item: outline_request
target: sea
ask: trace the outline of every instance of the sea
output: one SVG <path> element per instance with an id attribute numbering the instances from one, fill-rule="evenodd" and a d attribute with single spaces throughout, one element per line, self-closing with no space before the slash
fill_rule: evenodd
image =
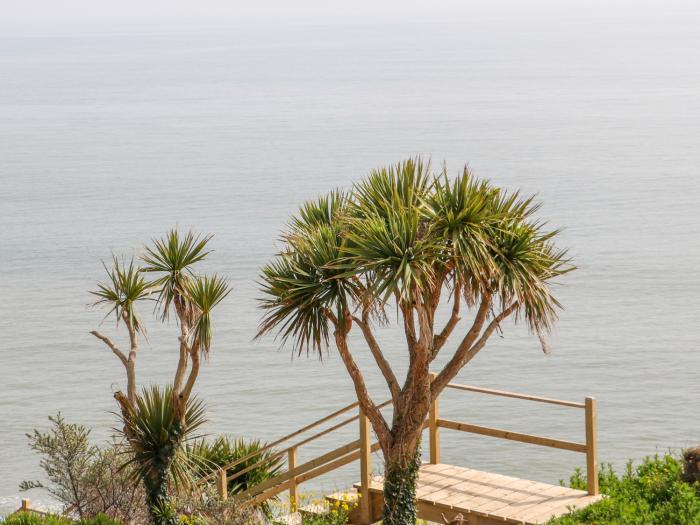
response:
<path id="1" fill-rule="evenodd" d="M 215 312 L 213 346 L 195 389 L 207 408 L 206 434 L 271 441 L 354 401 L 354 390 L 333 346 L 319 355 L 296 355 L 272 336 L 255 339 L 261 317 L 259 271 L 281 247 L 280 235 L 301 203 L 336 188 L 349 188 L 375 168 L 419 155 L 455 175 L 467 164 L 475 175 L 544 203 L 537 216 L 563 231 L 558 240 L 579 267 L 554 288 L 565 309 L 550 337 L 550 356 L 523 325 L 510 322 L 458 376 L 460 383 L 577 401 L 597 397 L 600 461 L 621 469 L 628 460 L 700 444 L 700 8 L 694 3 L 638 2 L 619 10 L 601 3 L 595 8 L 557 6 L 536 10 L 465 12 L 453 17 L 359 19 L 148 30 L 0 35 L 0 494 L 0 513 L 16 509 L 22 496 L 50 506 L 46 492 L 18 493 L 20 481 L 43 479 L 39 456 L 29 448 L 26 433 L 48 429 L 51 414 L 89 427 L 94 444 L 106 444 L 118 425 L 113 392 L 124 387 L 125 373 L 114 355 L 88 332 L 98 329 L 125 347 L 126 335 L 88 293 L 106 278 L 102 262 L 143 255 L 143 247 L 172 228 L 212 235 L 210 255 L 198 270 L 227 277 L 233 291 Z M 581 454 L 442 430 L 442 461 L 557 484 L 586 462 Z M 564 439 L 583 440 L 584 420 L 582 410 L 450 390 L 440 400 L 444 418 Z M 147 304 L 140 310 L 149 332 L 138 353 L 139 384 L 164 384 L 173 378 L 177 352 L 177 326 L 159 322 Z M 380 342 L 401 375 L 406 371 L 407 351 L 393 312 L 390 325 L 378 331 Z M 377 401 L 389 394 L 361 339 L 350 342 Z M 300 450 L 301 461 L 358 438 L 353 424 Z M 302 486 L 302 490 L 335 490 L 358 481 L 356 465 Z M 457 345 L 453 339 L 434 366 L 437 370 Z M 458 330 L 467 331 L 471 315 L 464 315 Z M 374 454 L 373 469 L 381 473 L 381 456 Z"/>

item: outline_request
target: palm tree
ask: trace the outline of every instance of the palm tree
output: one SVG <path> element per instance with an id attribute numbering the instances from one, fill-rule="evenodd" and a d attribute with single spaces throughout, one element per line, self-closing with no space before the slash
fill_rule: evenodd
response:
<path id="1" fill-rule="evenodd" d="M 360 404 L 375 431 L 385 459 L 383 524 L 403 525 L 416 523 L 415 487 L 420 460 L 419 446 L 422 427 L 432 402 L 463 367 L 473 359 L 508 316 L 525 322 L 541 339 L 556 320 L 560 304 L 551 292 L 552 280 L 573 269 L 565 252 L 556 248 L 552 241 L 558 233 L 533 217 L 539 206 L 532 201 L 473 177 L 466 167 L 456 179 L 449 179 L 445 169 L 437 175 L 419 158 L 374 171 L 349 192 L 337 191 L 304 205 L 283 235 L 284 248 L 262 271 L 262 308 L 266 311 L 257 336 L 276 330 L 283 341 L 289 341 L 296 352 L 321 352 L 332 338 L 352 381 Z M 354 326 L 359 328 L 390 393 L 393 403 L 393 417 L 387 421 L 366 389 L 364 377 L 349 347 L 349 335 Z M 400 383 L 376 336 L 376 327 L 389 321 L 387 311 L 396 311 L 404 332 L 409 367 L 404 383 Z M 430 367 L 452 335 L 457 342 L 445 365 L 431 381 Z M 449 318 L 443 326 L 436 326 L 436 311 L 443 304 L 451 305 Z M 458 331 L 460 318 L 466 310 L 474 310 L 471 325 Z"/>
<path id="2" fill-rule="evenodd" d="M 170 481 L 177 486 L 187 486 L 190 480 L 189 471 L 190 463 L 183 445 L 197 437 L 195 433 L 205 423 L 203 402 L 193 398 L 188 404 L 184 419 L 177 418 L 172 405 L 173 399 L 171 386 L 162 389 L 157 386 L 144 389 L 134 405 L 130 405 L 120 414 L 123 425 L 122 431 L 129 445 L 132 455 L 128 464 L 132 464 L 136 482 L 143 483 L 152 523 L 167 523 L 168 511 L 167 507 L 168 495 L 167 489 Z"/>
<path id="3" fill-rule="evenodd" d="M 123 322 L 127 328 L 131 348 L 128 358 L 110 338 L 97 331 L 90 332 L 106 344 L 125 366 L 127 373 L 127 396 L 119 390 L 114 394 L 120 408 L 124 434 L 134 450 L 140 467 L 141 479 L 152 503 L 161 503 L 166 493 L 168 475 L 177 480 L 177 456 L 179 448 L 188 435 L 200 425 L 201 404 L 189 402 L 200 370 L 201 357 L 210 353 L 212 341 L 212 311 L 228 294 L 230 290 L 225 280 L 218 276 L 200 276 L 193 270 L 193 265 L 203 260 L 209 253 L 206 248 L 211 237 L 200 237 L 190 233 L 183 236 L 173 229 L 163 239 L 155 240 L 152 246 L 147 247 L 143 259 L 144 266 L 138 269 L 132 260 L 128 268 L 115 258 L 113 268 L 108 270 L 109 281 L 91 292 L 99 298 L 96 304 L 109 306 L 108 316 L 113 313 L 118 323 Z M 135 364 L 139 335 L 145 335 L 145 326 L 136 312 L 137 303 L 148 299 L 155 300 L 157 317 L 165 323 L 174 312 L 178 323 L 178 362 L 173 384 L 162 391 L 156 389 L 137 397 Z M 146 444 L 144 430 L 153 427 L 154 422 L 160 425 L 151 442 Z M 138 452 L 142 449 L 160 459 L 155 463 L 139 459 L 148 457 Z M 155 523 L 160 514 L 151 514 Z M 153 280 L 147 280 L 145 275 L 155 275 Z"/>

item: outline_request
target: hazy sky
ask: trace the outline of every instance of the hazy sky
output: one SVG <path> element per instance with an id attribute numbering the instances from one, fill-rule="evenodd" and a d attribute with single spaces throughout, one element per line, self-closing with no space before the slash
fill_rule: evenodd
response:
<path id="1" fill-rule="evenodd" d="M 547 0 L 348 0 L 341 1 L 323 0 L 92 0 L 0 0 L 0 36 L 58 33 L 120 31 L 161 31 L 215 27 L 223 28 L 249 24 L 280 26 L 321 23 L 325 24 L 418 21 L 451 21 L 487 16 L 512 18 L 516 20 L 522 16 L 603 16 L 609 11 L 626 12 L 632 17 L 644 14 L 698 14 L 698 2 L 694 0 L 587 0 L 583 1 Z"/>

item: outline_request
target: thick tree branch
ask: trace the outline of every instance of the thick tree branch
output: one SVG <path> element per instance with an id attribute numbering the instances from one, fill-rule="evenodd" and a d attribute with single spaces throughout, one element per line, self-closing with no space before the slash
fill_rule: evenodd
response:
<path id="1" fill-rule="evenodd" d="M 413 306 L 400 301 L 399 306 L 402 313 L 404 327 L 404 331 L 407 343 L 409 354 L 409 358 L 412 363 L 415 358 L 415 347 L 417 343 L 417 340 L 415 328 L 415 320 Z"/>
<path id="2" fill-rule="evenodd" d="M 398 381 L 389 363 L 383 354 L 381 349 L 372 332 L 367 315 L 365 313 L 362 320 L 354 316 L 353 319 L 360 328 L 370 349 L 379 369 L 384 377 L 390 391 L 395 406 L 397 404 L 401 391 Z"/>
<path id="3" fill-rule="evenodd" d="M 475 354 L 482 349 L 490 337 L 497 328 L 499 328 L 501 322 L 516 311 L 519 305 L 520 304 L 516 301 L 506 308 L 491 321 L 479 339 L 470 350 L 470 354 Z"/>
<path id="4" fill-rule="evenodd" d="M 493 333 L 499 326 L 501 322 L 517 310 L 519 305 L 517 301 L 506 308 L 493 319 L 488 325 L 479 339 L 463 352 L 457 352 L 453 358 L 438 375 L 433 382 L 431 386 L 431 391 L 434 399 L 442 390 L 456 375 L 484 346 Z"/>
<path id="5" fill-rule="evenodd" d="M 135 353 L 138 347 L 137 336 L 136 329 L 132 326 L 132 322 L 125 311 L 122 316 L 125 324 L 129 333 L 131 353 Z"/>
<path id="6" fill-rule="evenodd" d="M 178 394 L 181 390 L 188 364 L 189 358 L 189 353 L 187 343 L 187 333 L 181 333 L 179 340 L 180 343 L 178 364 L 176 370 L 173 385 L 173 391 Z"/>
<path id="7" fill-rule="evenodd" d="M 181 396 L 191 353 L 191 350 L 188 344 L 190 316 L 189 313 L 190 309 L 185 300 L 180 293 L 176 291 L 173 302 L 180 327 L 180 335 L 178 339 L 180 343 L 178 364 L 176 370 L 173 385 L 172 399 L 178 419 L 183 415 L 182 397 Z"/>
<path id="8" fill-rule="evenodd" d="M 349 349 L 347 342 L 347 335 L 350 329 L 352 319 L 348 313 L 348 318 L 342 323 L 329 316 L 335 327 L 334 335 L 337 347 L 342 360 L 353 382 L 358 400 L 363 411 L 370 421 L 384 452 L 388 451 L 391 435 L 386 421 L 378 408 L 370 396 L 368 391 L 361 371 L 357 365 Z"/>
<path id="9" fill-rule="evenodd" d="M 484 292 L 472 326 L 462 340 L 454 355 L 435 379 L 431 388 L 434 396 L 436 391 L 439 393 L 461 368 L 460 364 L 474 342 L 479 336 L 491 308 L 492 298 L 490 293 Z"/>
<path id="10" fill-rule="evenodd" d="M 127 373 L 127 394 L 130 402 L 135 405 L 137 397 L 136 377 L 136 373 L 135 369 L 138 346 L 137 332 L 128 315 L 124 311 L 123 316 L 124 322 L 127 328 L 130 340 L 130 350 L 126 367 Z"/>
<path id="11" fill-rule="evenodd" d="M 456 283 L 453 293 L 453 305 L 451 315 L 441 332 L 433 338 L 431 361 L 435 358 L 461 319 L 460 315 L 461 301 L 461 286 Z"/>
<path id="12" fill-rule="evenodd" d="M 104 342 L 111 350 L 120 360 L 125 367 L 129 366 L 128 365 L 128 360 L 126 356 L 119 350 L 109 338 L 103 335 L 97 331 L 91 331 L 90 333 L 97 338 Z"/>
<path id="13" fill-rule="evenodd" d="M 190 349 L 191 366 L 189 376 L 184 388 L 179 395 L 181 415 L 183 415 L 188 401 L 199 373 L 200 367 L 200 359 L 199 350 L 195 348 Z"/>

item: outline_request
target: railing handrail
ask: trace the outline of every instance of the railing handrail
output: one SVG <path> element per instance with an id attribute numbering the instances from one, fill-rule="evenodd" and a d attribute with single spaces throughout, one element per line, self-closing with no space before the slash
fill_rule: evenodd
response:
<path id="1" fill-rule="evenodd" d="M 359 414 L 342 421 L 332 426 L 305 439 L 278 451 L 274 452 L 271 456 L 264 458 L 240 471 L 236 472 L 232 475 L 227 477 L 227 481 L 233 480 L 252 470 L 273 460 L 287 453 L 291 450 L 311 442 L 351 423 L 359 419 Z M 240 463 L 240 459 L 236 462 L 227 466 L 217 467 L 217 470 L 227 470 Z M 391 399 L 377 406 L 381 409 L 391 403 Z"/>
<path id="2" fill-rule="evenodd" d="M 586 462 L 588 493 L 593 496 L 599 494 L 598 475 L 596 416 L 596 402 L 594 397 L 585 397 L 585 403 L 568 401 L 557 399 L 473 386 L 454 383 L 450 383 L 445 386 L 454 389 L 552 404 L 562 406 L 585 409 L 585 443 L 558 439 L 460 422 L 439 418 L 438 398 L 432 401 L 429 417 L 431 463 L 440 463 L 440 443 L 439 432 L 440 428 L 444 428 L 509 440 L 583 453 L 586 455 Z"/>
<path id="3" fill-rule="evenodd" d="M 528 434 L 491 427 L 477 425 L 445 419 L 438 419 L 437 423 L 440 428 L 445 428 L 470 433 L 503 439 L 536 445 L 582 453 L 587 453 L 587 444 L 537 435 Z"/>
<path id="4" fill-rule="evenodd" d="M 527 400 L 564 406 L 585 409 L 585 404 L 583 403 L 557 399 L 553 398 L 523 394 L 507 391 L 454 383 L 449 383 L 445 387 L 459 390 L 475 392 L 504 397 Z"/>
<path id="5" fill-rule="evenodd" d="M 293 507 L 298 497 L 298 484 L 331 471 L 358 459 L 361 464 L 361 492 L 364 498 L 369 495 L 370 452 L 380 449 L 379 443 L 372 443 L 367 415 L 363 413 L 359 403 L 354 402 L 242 457 L 218 468 L 198 481 L 206 481 L 217 475 L 218 493 L 225 499 L 228 495 L 228 483 L 248 472 L 287 454 L 287 467 L 284 471 L 234 496 L 242 504 L 257 504 L 288 489 Z M 444 428 L 537 445 L 583 453 L 587 455 L 588 489 L 589 494 L 598 494 L 597 477 L 597 452 L 595 412 L 595 398 L 587 397 L 583 403 L 456 383 L 447 383 L 446 388 L 576 408 L 585 409 L 585 421 L 586 439 L 583 443 L 477 425 L 440 418 L 438 398 L 432 400 L 429 414 L 422 427 L 430 429 L 430 463 L 440 463 L 440 428 Z M 359 420 L 360 424 L 360 439 L 349 443 L 309 460 L 302 464 L 297 463 L 298 448 Z M 358 413 L 281 449 L 273 449 L 355 408 L 359 408 Z M 270 450 L 269 456 L 258 460 L 253 464 L 229 475 L 228 470 Z M 370 511 L 369 501 L 361 502 L 360 509 L 364 522 Z M 389 400 L 376 406 L 381 409 L 393 402 Z M 431 374 L 432 381 L 436 374 Z"/>
<path id="6" fill-rule="evenodd" d="M 350 410 L 359 406 L 359 402 L 354 402 L 295 431 L 280 438 L 273 442 L 267 444 L 261 448 L 254 451 L 228 464 L 222 466 L 218 466 L 215 470 L 199 479 L 198 483 L 204 482 L 215 476 L 217 471 L 230 469 L 285 442 L 318 426 Z"/>

